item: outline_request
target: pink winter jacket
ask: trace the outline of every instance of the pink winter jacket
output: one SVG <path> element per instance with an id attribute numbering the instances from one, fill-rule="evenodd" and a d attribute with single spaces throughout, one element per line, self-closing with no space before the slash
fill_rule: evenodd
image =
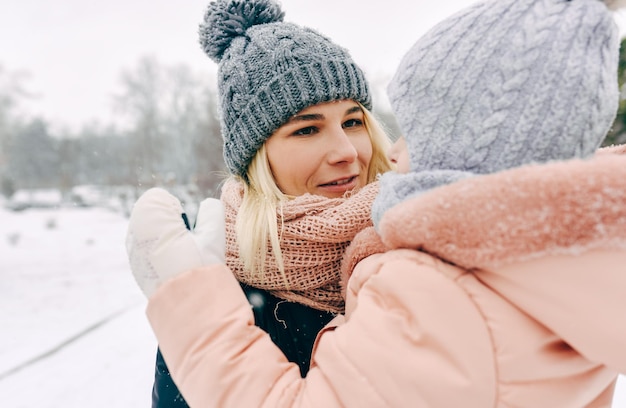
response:
<path id="1" fill-rule="evenodd" d="M 381 238 L 366 230 L 351 244 L 345 266 L 357 265 L 346 283 L 346 313 L 319 334 L 312 358 L 312 368 L 303 380 L 296 365 L 288 362 L 266 333 L 254 326 L 251 308 L 228 268 L 217 265 L 190 271 L 164 284 L 149 301 L 147 314 L 174 380 L 191 407 L 567 407 L 610 407 L 617 373 L 626 373 L 626 158 L 626 149 L 616 149 L 593 159 L 524 167 L 492 175 L 476 177 L 433 190 L 396 206 L 386 213 L 380 225 Z M 387 252 L 364 257 L 384 247 Z"/>

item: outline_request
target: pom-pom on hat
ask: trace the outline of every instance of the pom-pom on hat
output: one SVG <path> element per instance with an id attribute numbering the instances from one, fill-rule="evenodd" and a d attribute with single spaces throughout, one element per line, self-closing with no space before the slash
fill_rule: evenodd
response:
<path id="1" fill-rule="evenodd" d="M 380 218 L 385 210 L 396 203 L 426 190 L 476 174 L 487 174 L 526 164 L 591 156 L 601 144 L 615 117 L 619 100 L 617 73 L 619 53 L 619 35 L 611 10 L 624 6 L 624 0 L 483 0 L 442 21 L 416 42 L 404 57 L 388 88 L 390 102 L 406 141 L 409 153 L 411 174 L 385 174 L 381 180 L 381 190 L 373 209 L 374 218 Z"/>
<path id="2" fill-rule="evenodd" d="M 292 116 L 307 107 L 318 103 L 351 98 L 371 110 L 371 97 L 363 72 L 354 62 L 347 51 L 316 31 L 283 21 L 284 14 L 277 3 L 269 0 L 217 0 L 209 4 L 199 31 L 201 45 L 208 56 L 219 64 L 218 73 L 218 84 L 221 128 L 224 141 L 224 158 L 230 172 L 246 178 L 247 167 L 258 150 L 271 134 Z"/>

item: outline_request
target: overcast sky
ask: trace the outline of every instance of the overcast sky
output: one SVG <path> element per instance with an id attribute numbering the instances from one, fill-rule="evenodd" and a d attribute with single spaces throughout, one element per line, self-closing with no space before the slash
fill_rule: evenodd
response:
<path id="1" fill-rule="evenodd" d="M 197 28 L 209 0 L 109 0 L 105 2 L 90 0 L 1 0 L 0 15 L 0 66 L 9 71 L 25 70 L 31 75 L 26 83 L 27 89 L 37 94 L 36 100 L 26 105 L 28 112 L 42 115 L 54 123 L 75 126 L 94 120 L 109 120 L 112 109 L 111 96 L 118 87 L 120 72 L 124 69 L 132 69 L 142 56 L 155 56 L 160 63 L 171 65 L 182 63 L 201 73 L 212 75 L 217 66 L 200 50 L 197 39 Z M 350 50 L 354 58 L 366 71 L 369 78 L 385 81 L 391 74 L 402 56 L 418 37 L 440 20 L 476 0 L 281 0 L 286 20 L 315 28 Z"/>

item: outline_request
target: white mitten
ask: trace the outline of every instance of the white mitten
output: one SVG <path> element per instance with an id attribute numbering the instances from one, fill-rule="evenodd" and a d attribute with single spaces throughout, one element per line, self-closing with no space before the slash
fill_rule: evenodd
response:
<path id="1" fill-rule="evenodd" d="M 148 299 L 161 284 L 183 272 L 199 267 L 218 263 L 223 265 L 225 257 L 225 240 L 224 211 L 222 203 L 218 199 L 207 198 L 201 203 L 194 230 L 190 231 L 186 228 L 182 215 L 184 211 L 179 200 L 165 190 L 158 188 L 152 188 L 144 193 L 135 203 L 130 218 L 126 241 L 126 246 L 132 272 L 138 284 Z"/>

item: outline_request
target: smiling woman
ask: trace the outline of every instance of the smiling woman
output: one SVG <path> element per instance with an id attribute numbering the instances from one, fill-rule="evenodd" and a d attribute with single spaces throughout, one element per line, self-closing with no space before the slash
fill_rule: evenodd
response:
<path id="1" fill-rule="evenodd" d="M 359 231 L 371 225 L 370 208 L 377 191 L 376 177 L 392 168 L 386 154 L 390 140 L 371 113 L 372 103 L 369 86 L 362 71 L 347 51 L 316 31 L 283 21 L 283 12 L 276 3 L 268 0 L 218 0 L 210 4 L 200 29 L 201 43 L 206 53 L 218 63 L 218 85 L 225 162 L 232 176 L 223 185 L 221 199 L 225 207 L 226 264 L 237 278 L 253 307 L 255 324 L 265 330 L 290 361 L 297 363 L 303 376 L 308 370 L 313 343 L 320 329 L 344 309 L 341 285 L 340 265 L 345 249 Z M 151 295 L 165 277 L 144 266 L 152 264 L 143 248 L 147 242 L 136 238 L 144 217 L 154 216 L 153 208 L 168 208 L 163 215 L 185 236 L 179 201 L 164 192 L 149 190 L 135 205 L 129 228 L 129 254 L 134 275 L 147 296 Z M 157 365 L 153 407 L 186 406 L 159 355 Z M 169 263 L 190 266 L 190 261 L 178 252 Z M 163 228 L 164 223 L 153 222 L 154 228 Z M 207 265 L 201 259 L 196 266 Z"/>
<path id="2" fill-rule="evenodd" d="M 266 145 L 267 159 L 279 189 L 286 195 L 297 196 L 307 193 L 321 195 L 327 197 L 341 197 L 347 192 L 364 186 L 368 180 L 368 169 L 372 154 L 372 143 L 365 125 L 363 110 L 355 101 L 345 100 L 335 102 L 319 104 L 305 109 L 292 117 L 267 140 Z"/>

